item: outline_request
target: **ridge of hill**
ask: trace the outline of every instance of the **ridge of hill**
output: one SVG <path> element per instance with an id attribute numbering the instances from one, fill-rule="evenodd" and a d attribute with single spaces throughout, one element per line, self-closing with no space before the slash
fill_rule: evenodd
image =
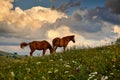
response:
<path id="1" fill-rule="evenodd" d="M 12 55 L 12 53 L 1 51 L 0 52 L 0 56 L 5 56 Z"/>

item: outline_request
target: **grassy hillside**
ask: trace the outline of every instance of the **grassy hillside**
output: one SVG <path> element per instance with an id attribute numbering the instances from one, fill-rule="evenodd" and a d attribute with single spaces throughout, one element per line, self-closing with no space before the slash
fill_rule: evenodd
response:
<path id="1" fill-rule="evenodd" d="M 73 49 L 75 48 L 66 51 L 62 53 L 58 53 L 46 56 L 29 58 L 14 59 L 12 58 L 6 58 L 6 60 L 1 60 L 0 69 L 0 80 L 119 80 L 120 78 L 120 46 L 118 45 L 113 45 L 111 46 L 102 47 L 83 49 Z"/>

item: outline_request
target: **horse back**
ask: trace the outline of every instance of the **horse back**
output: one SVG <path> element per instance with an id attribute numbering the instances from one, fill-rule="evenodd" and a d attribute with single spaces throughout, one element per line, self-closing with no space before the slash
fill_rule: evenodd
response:
<path id="1" fill-rule="evenodd" d="M 30 47 L 36 49 L 40 50 L 43 49 L 51 48 L 51 46 L 49 42 L 45 40 L 41 41 L 34 41 L 30 43 Z"/>

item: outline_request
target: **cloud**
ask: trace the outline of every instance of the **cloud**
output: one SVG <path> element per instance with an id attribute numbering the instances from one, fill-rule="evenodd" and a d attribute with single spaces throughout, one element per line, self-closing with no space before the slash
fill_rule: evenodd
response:
<path id="1" fill-rule="evenodd" d="M 120 25 L 115 25 L 114 28 L 114 32 L 117 34 L 119 34 L 118 37 L 120 36 Z"/>
<path id="2" fill-rule="evenodd" d="M 0 8 L 2 11 L 0 13 L 0 34 L 1 32 L 0 36 L 5 37 L 9 37 L 24 38 L 36 38 L 33 34 L 37 35 L 35 34 L 39 33 L 35 31 L 40 30 L 41 26 L 46 23 L 53 23 L 57 20 L 56 19 L 63 17 L 68 17 L 63 13 L 59 12 L 55 10 L 51 10 L 50 8 L 39 7 L 41 6 L 32 7 L 32 8 L 27 10 L 23 10 L 18 7 L 15 8 L 15 10 L 12 10 L 13 6 L 12 4 L 13 0 L 2 0 L 0 4 L 1 7 Z"/>
<path id="3" fill-rule="evenodd" d="M 63 12 L 67 12 L 68 9 L 71 8 L 80 6 L 80 0 L 75 0 L 77 1 L 72 0 L 68 0 L 68 1 L 63 3 L 56 7 L 54 6 L 51 7 L 51 9 L 53 9 Z"/>
<path id="4" fill-rule="evenodd" d="M 111 13 L 109 9 L 104 7 L 97 7 L 97 8 L 90 10 L 88 10 L 88 14 L 89 12 L 88 17 L 91 18 L 94 16 L 96 16 L 96 19 L 94 20 L 100 20 L 108 22 L 115 24 L 120 24 L 119 21 L 120 23 L 120 15 L 118 14 Z"/>
<path id="5" fill-rule="evenodd" d="M 64 26 L 64 25 L 61 26 L 60 27 L 54 30 L 54 29 L 51 29 L 47 31 L 47 34 L 49 39 L 50 38 L 52 40 L 53 38 L 55 38 L 55 37 L 63 37 L 63 34 L 64 36 L 67 36 L 67 35 L 73 35 L 74 33 L 71 32 L 70 28 L 68 26 Z M 63 32 L 61 33 L 61 32 Z M 62 35 L 61 35 L 62 34 Z"/>
<path id="6" fill-rule="evenodd" d="M 69 18 L 65 18 L 57 19 L 56 23 L 48 25 L 49 26 L 55 30 L 58 28 L 62 27 L 63 26 L 67 26 L 70 30 L 72 33 L 77 33 L 77 34 L 82 36 L 87 39 L 95 40 L 99 40 L 103 39 L 107 37 L 108 38 L 113 38 L 116 34 L 113 32 L 114 24 L 110 23 L 109 21 L 105 21 L 101 19 L 98 18 L 96 21 L 96 18 L 100 16 L 96 15 L 98 16 L 92 15 L 94 16 L 88 15 L 90 14 L 89 11 L 85 10 L 78 10 L 74 12 Z M 61 32 L 64 33 L 63 31 L 65 30 L 61 30 Z M 57 31 L 56 34 L 58 34 Z M 65 34 L 61 34 L 63 35 Z M 92 17 L 89 17 L 90 16 Z"/>
<path id="7" fill-rule="evenodd" d="M 112 11 L 112 12 L 120 14 L 120 3 L 119 5 L 120 1 L 120 0 L 106 0 L 106 6 L 110 8 Z"/>

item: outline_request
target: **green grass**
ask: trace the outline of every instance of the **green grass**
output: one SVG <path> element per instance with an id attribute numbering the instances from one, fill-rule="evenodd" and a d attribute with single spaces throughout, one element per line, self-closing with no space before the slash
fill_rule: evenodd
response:
<path id="1" fill-rule="evenodd" d="M 62 53 L 58 53 L 40 57 L 24 58 L 16 59 L 10 58 L 6 58 L 0 59 L 0 80 L 95 80 L 119 80 L 120 76 L 120 46 L 118 45 L 113 45 L 111 46 L 99 47 L 95 48 L 81 49 L 74 49 L 74 48 L 66 51 Z"/>

